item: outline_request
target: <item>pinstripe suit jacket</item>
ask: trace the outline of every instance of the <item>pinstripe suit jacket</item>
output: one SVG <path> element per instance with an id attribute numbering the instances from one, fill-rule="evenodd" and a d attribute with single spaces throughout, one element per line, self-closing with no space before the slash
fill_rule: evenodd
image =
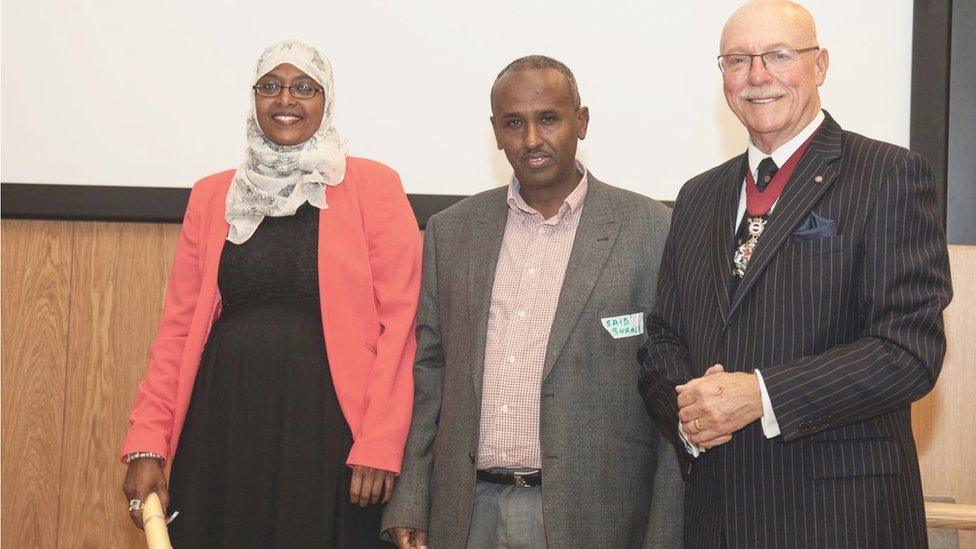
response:
<path id="1" fill-rule="evenodd" d="M 951 298 L 947 250 L 929 165 L 911 151 L 842 130 L 829 114 L 801 161 L 772 215 L 742 281 L 730 296 L 731 259 L 737 203 L 746 166 L 744 154 L 690 180 L 679 193 L 660 273 L 657 304 L 647 321 L 648 337 L 641 351 L 640 390 L 659 427 L 677 439 L 676 386 L 701 375 L 711 364 L 722 363 L 728 371 L 762 371 L 782 435 L 766 440 L 758 421 L 737 432 L 730 442 L 705 453 L 691 464 L 685 503 L 685 546 L 718 547 L 724 537 L 729 547 L 918 547 L 927 545 L 917 456 L 910 423 L 910 404 L 931 390 L 939 373 L 946 348 L 941 313 Z M 836 236 L 806 240 L 794 234 L 813 213 L 837 223 Z"/>

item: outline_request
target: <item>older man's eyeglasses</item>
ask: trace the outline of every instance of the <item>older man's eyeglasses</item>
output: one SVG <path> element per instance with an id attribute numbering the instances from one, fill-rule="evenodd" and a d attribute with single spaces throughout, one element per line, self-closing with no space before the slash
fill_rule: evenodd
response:
<path id="1" fill-rule="evenodd" d="M 263 97 L 275 97 L 279 95 L 283 89 L 287 89 L 292 97 L 296 99 L 305 100 L 313 98 L 317 92 L 324 92 L 323 88 L 318 88 L 308 83 L 303 83 L 290 86 L 283 86 L 277 82 L 273 81 L 268 81 L 252 86 L 256 94 Z"/>
<path id="2" fill-rule="evenodd" d="M 807 52 L 819 50 L 819 46 L 798 49 L 791 49 L 785 48 L 758 54 L 752 54 L 738 53 L 721 55 L 717 57 L 719 67 L 723 74 L 736 73 L 748 71 L 752 65 L 753 58 L 759 57 L 765 69 L 771 72 L 784 72 L 794 67 L 800 55 Z"/>

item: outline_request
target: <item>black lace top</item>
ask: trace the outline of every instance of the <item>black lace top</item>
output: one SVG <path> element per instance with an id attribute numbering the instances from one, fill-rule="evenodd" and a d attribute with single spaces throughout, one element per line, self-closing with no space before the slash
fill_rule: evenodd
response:
<path id="1" fill-rule="evenodd" d="M 233 309 L 279 301 L 309 301 L 317 303 L 319 298 L 317 259 L 318 228 L 320 210 L 306 203 L 301 206 L 292 217 L 265 217 L 253 235 L 245 242 L 239 245 L 225 241 L 220 261 L 218 284 L 224 309 Z"/>

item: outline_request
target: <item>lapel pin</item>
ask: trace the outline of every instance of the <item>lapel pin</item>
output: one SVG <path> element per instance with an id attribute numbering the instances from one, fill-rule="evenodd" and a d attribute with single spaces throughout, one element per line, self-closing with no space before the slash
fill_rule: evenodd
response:
<path id="1" fill-rule="evenodd" d="M 823 183 L 824 181 L 824 180 L 823 176 L 819 175 L 817 175 L 814 177 L 814 181 L 817 183 Z"/>

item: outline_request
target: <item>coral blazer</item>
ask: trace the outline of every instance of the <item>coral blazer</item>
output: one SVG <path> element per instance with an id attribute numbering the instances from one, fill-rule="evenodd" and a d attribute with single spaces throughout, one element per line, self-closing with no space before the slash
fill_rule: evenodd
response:
<path id="1" fill-rule="evenodd" d="M 367 466 L 399 473 L 412 413 L 413 389 L 412 366 L 416 346 L 414 327 L 420 285 L 421 243 L 417 222 L 395 171 L 371 160 L 349 157 L 343 183 L 326 189 L 328 207 L 320 212 L 318 243 L 318 273 L 324 334 L 329 365 L 338 399 L 354 440 L 346 464 Z M 183 427 L 201 357 L 211 328 L 222 310 L 217 281 L 219 262 L 229 227 L 225 219 L 225 200 L 235 170 L 230 170 L 200 180 L 191 192 L 165 298 L 165 303 L 157 334 L 151 346 L 147 376 L 139 385 L 121 455 L 147 450 L 172 459 Z"/>

